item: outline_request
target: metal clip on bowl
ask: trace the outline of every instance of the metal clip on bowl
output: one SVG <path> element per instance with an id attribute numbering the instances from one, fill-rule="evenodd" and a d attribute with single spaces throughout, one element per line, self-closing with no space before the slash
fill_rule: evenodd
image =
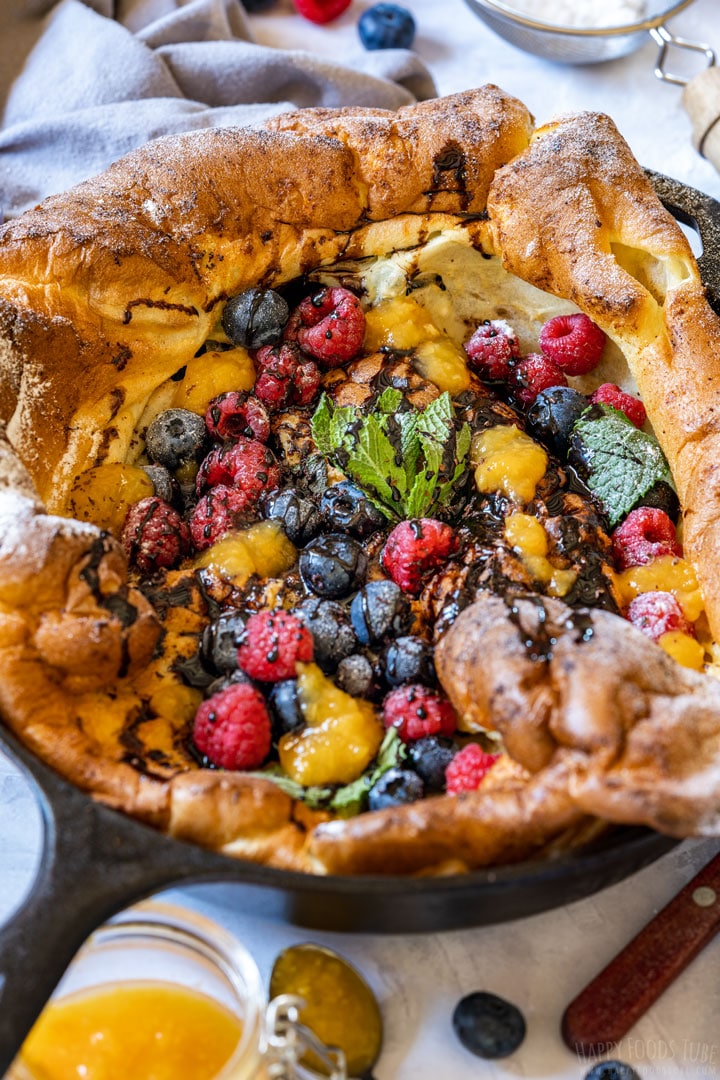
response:
<path id="1" fill-rule="evenodd" d="M 598 63 L 617 59 L 641 48 L 648 33 L 659 48 L 654 73 L 661 81 L 684 87 L 682 102 L 693 125 L 693 144 L 698 152 L 709 160 L 720 172 L 720 69 L 716 67 L 716 51 L 707 43 L 695 42 L 673 34 L 664 23 L 667 19 L 688 7 L 695 0 L 677 0 L 654 5 L 655 12 L 642 19 L 621 26 L 599 27 L 564 26 L 543 21 L 517 10 L 512 0 L 465 0 L 468 5 L 492 30 L 516 47 L 550 61 L 576 65 Z M 666 65 L 670 49 L 702 54 L 705 59 L 705 68 L 691 79 L 667 69 Z"/>

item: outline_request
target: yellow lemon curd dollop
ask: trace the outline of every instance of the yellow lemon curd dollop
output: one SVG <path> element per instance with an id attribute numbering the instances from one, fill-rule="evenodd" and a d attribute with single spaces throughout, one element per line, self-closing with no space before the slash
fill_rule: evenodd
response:
<path id="1" fill-rule="evenodd" d="M 691 564 L 683 558 L 670 555 L 663 555 L 655 558 L 645 565 L 633 566 L 615 575 L 620 595 L 622 607 L 626 608 L 635 597 L 642 593 L 657 591 L 670 592 L 675 596 L 687 619 L 692 622 L 696 621 L 704 610 L 704 603 L 695 572 Z"/>
<path id="2" fill-rule="evenodd" d="M 220 394 L 231 391 L 251 391 L 255 382 L 255 370 L 250 354 L 243 348 L 237 347 L 226 351 L 209 351 L 189 361 L 183 379 L 178 383 L 169 407 L 186 409 L 200 415 L 204 415 L 211 400 Z"/>
<path id="3" fill-rule="evenodd" d="M 539 482 L 545 473 L 548 463 L 548 453 L 529 436 L 513 425 L 496 425 L 476 434 L 472 441 L 470 454 L 471 462 L 475 469 L 475 481 L 478 491 L 486 494 L 500 492 L 515 502 L 526 503 L 533 499 Z"/>
<path id="4" fill-rule="evenodd" d="M 134 503 L 154 494 L 154 485 L 145 471 L 138 466 L 121 463 L 107 463 L 92 468 L 82 473 L 76 480 L 69 496 L 68 512 L 71 517 L 92 523 L 118 537 L 122 530 L 128 510 Z"/>
<path id="5" fill-rule="evenodd" d="M 542 523 L 533 516 L 517 512 L 508 516 L 505 522 L 505 535 L 509 544 L 519 555 L 528 572 L 534 580 L 546 586 L 548 595 L 562 597 L 571 589 L 577 578 L 577 571 L 570 569 L 560 569 L 553 566 L 547 557 L 548 549 L 548 538 Z"/>
<path id="6" fill-rule="evenodd" d="M 285 574 L 294 564 L 297 558 L 297 551 L 278 523 L 271 521 L 261 521 L 246 529 L 230 533 L 215 543 L 198 557 L 195 564 L 198 568 L 210 568 L 219 576 L 237 586 L 244 584 L 254 573 L 266 579 Z"/>
<path id="7" fill-rule="evenodd" d="M 243 1030 L 239 1019 L 213 998 L 181 986 L 159 982 L 120 983 L 108 989 L 93 989 L 74 994 L 49 1005 L 42 1014 L 23 1045 L 20 1059 L 35 1080 L 120 1080 L 212 1080 L 228 1061 L 238 1045 Z"/>
<path id="8" fill-rule="evenodd" d="M 683 666 L 699 671 L 703 670 L 705 665 L 705 651 L 699 641 L 683 631 L 676 630 L 667 632 L 658 639 L 658 644 L 674 659 Z"/>
<path id="9" fill-rule="evenodd" d="M 280 739 L 278 747 L 281 766 L 290 778 L 306 786 L 322 786 L 328 784 L 347 784 L 358 778 L 376 755 L 384 734 L 383 727 L 370 703 L 350 696 L 325 677 L 318 665 L 298 663 L 297 667 L 299 697 L 306 725 L 301 731 L 288 733 Z"/>
<path id="10" fill-rule="evenodd" d="M 671 555 L 661 555 L 643 565 L 633 566 L 615 575 L 621 604 L 624 610 L 640 594 L 657 591 L 670 593 L 674 595 L 689 622 L 695 623 L 704 612 L 704 603 L 695 572 L 691 564 L 683 558 Z M 684 666 L 699 671 L 705 667 L 705 651 L 702 645 L 692 636 L 682 631 L 676 630 L 664 633 L 657 642 L 671 657 Z"/>
<path id="11" fill-rule="evenodd" d="M 423 378 L 435 384 L 441 392 L 447 391 L 452 394 L 459 394 L 471 384 L 465 351 L 435 325 L 427 310 L 409 295 L 384 300 L 366 312 L 366 325 L 363 351 L 370 353 L 376 352 L 381 348 L 386 347 L 402 350 L 413 350 L 413 358 L 416 369 Z"/>

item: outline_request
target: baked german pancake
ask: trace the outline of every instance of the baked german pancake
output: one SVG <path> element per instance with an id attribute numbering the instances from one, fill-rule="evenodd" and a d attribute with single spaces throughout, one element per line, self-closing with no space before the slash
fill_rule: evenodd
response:
<path id="1" fill-rule="evenodd" d="M 491 86 L 399 110 L 307 110 L 277 117 L 261 130 L 213 130 L 158 140 L 5 226 L 0 236 L 0 545 L 0 706 L 4 720 L 36 754 L 96 798 L 174 835 L 238 857 L 318 873 L 450 873 L 584 843 L 609 823 L 645 824 L 678 837 L 720 833 L 720 689 L 712 674 L 720 623 L 720 587 L 715 570 L 719 498 L 714 467 L 720 332 L 688 244 L 609 118 L 596 114 L 567 117 L 538 128 L 521 102 Z"/>

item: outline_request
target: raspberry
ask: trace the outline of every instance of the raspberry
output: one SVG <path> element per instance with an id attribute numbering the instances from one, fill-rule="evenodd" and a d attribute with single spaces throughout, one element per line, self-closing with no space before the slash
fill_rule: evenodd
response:
<path id="1" fill-rule="evenodd" d="M 245 491 L 220 484 L 213 487 L 200 498 L 193 511 L 189 521 L 189 526 L 193 544 L 198 551 L 208 548 L 228 532 L 245 527 L 255 518 L 250 507 L 250 501 Z"/>
<path id="2" fill-rule="evenodd" d="M 633 396 L 624 392 L 616 384 L 604 383 L 598 387 L 590 397 L 590 401 L 595 404 L 603 404 L 611 406 L 624 413 L 627 418 L 638 428 L 642 428 L 646 420 L 647 416 L 645 408 L 641 401 Z"/>
<path id="3" fill-rule="evenodd" d="M 547 321 L 543 326 L 539 336 L 539 343 L 543 354 L 553 360 L 562 371 L 571 376 L 587 374 L 597 366 L 601 358 L 606 338 L 604 333 L 586 314 L 579 313 L 557 316 Z"/>
<path id="4" fill-rule="evenodd" d="M 291 315 L 285 331 L 285 341 L 296 341 L 301 348 L 328 368 L 339 366 L 353 359 L 359 351 L 363 341 L 365 330 L 365 317 L 358 298 L 346 288 L 338 287 L 322 289 L 312 297 L 305 298 Z"/>
<path id="5" fill-rule="evenodd" d="M 131 505 L 126 516 L 121 539 L 129 560 L 144 573 L 151 573 L 160 568 L 168 568 L 177 564 L 181 557 L 190 551 L 190 534 L 187 526 L 178 512 L 166 501 L 155 496 L 149 496 Z"/>
<path id="6" fill-rule="evenodd" d="M 271 725 L 265 701 L 259 691 L 248 682 L 237 682 L 214 694 L 200 705 L 194 718 L 193 737 L 196 746 L 212 763 L 225 769 L 246 770 L 258 768 L 269 754 L 271 745 Z"/>
<path id="7" fill-rule="evenodd" d="M 311 21 L 318 24 L 325 24 L 336 18 L 350 6 L 351 0 L 293 0 L 294 5 L 299 14 Z"/>
<path id="8" fill-rule="evenodd" d="M 483 379 L 494 381 L 507 381 L 510 376 L 510 361 L 520 356 L 518 339 L 513 329 L 503 320 L 485 320 L 475 331 L 464 347 L 470 362 L 470 366 Z"/>
<path id="9" fill-rule="evenodd" d="M 296 678 L 296 662 L 309 662 L 313 660 L 313 639 L 311 631 L 300 618 L 282 610 L 256 612 L 248 619 L 242 643 L 238 651 L 238 663 L 240 668 L 253 679 L 270 682 Z"/>
<path id="10" fill-rule="evenodd" d="M 432 518 L 424 518 L 400 522 L 391 532 L 381 553 L 381 563 L 392 580 L 405 592 L 419 593 L 426 578 L 439 569 L 457 548 L 457 538 L 449 525 Z"/>
<path id="11" fill-rule="evenodd" d="M 510 382 L 514 389 L 515 395 L 520 402 L 525 405 L 530 405 L 540 392 L 556 386 L 567 386 L 567 380 L 564 374 L 552 359 L 540 354 L 528 354 L 510 369 Z"/>
<path id="12" fill-rule="evenodd" d="M 213 438 L 219 441 L 228 439 L 235 440 L 241 437 L 256 438 L 259 442 L 266 443 L 270 434 L 270 422 L 267 410 L 261 401 L 240 391 L 231 391 L 219 395 L 211 401 L 205 415 L 205 422 L 208 431 Z"/>
<path id="13" fill-rule="evenodd" d="M 271 411 L 279 410 L 291 404 L 304 405 L 311 404 L 320 389 L 321 373 L 314 360 L 303 359 L 297 345 L 290 341 L 274 346 L 267 346 L 257 351 L 255 358 L 259 371 L 255 386 L 255 395 Z"/>
<path id="14" fill-rule="evenodd" d="M 279 486 L 281 478 L 281 470 L 272 452 L 259 441 L 240 437 L 235 444 L 217 448 L 208 455 L 201 465 L 196 478 L 196 491 L 199 496 L 207 486 L 212 487 L 219 484 L 238 488 L 247 495 L 248 505 L 255 506 L 262 495 L 273 490 Z"/>
<path id="15" fill-rule="evenodd" d="M 296 370 L 293 394 L 293 402 L 300 406 L 310 405 L 315 399 L 319 391 L 321 382 L 321 372 L 314 360 L 308 360 L 299 364 Z"/>
<path id="16" fill-rule="evenodd" d="M 447 794 L 454 794 L 477 790 L 484 777 L 500 756 L 499 754 L 489 754 L 483 751 L 480 746 L 475 743 L 469 743 L 458 752 L 450 762 L 445 771 Z"/>
<path id="17" fill-rule="evenodd" d="M 409 684 L 398 688 L 389 693 L 383 702 L 383 721 L 386 728 L 395 727 L 404 743 L 433 735 L 451 736 L 456 731 L 457 721 L 455 712 L 449 701 L 422 684 Z"/>
<path id="18" fill-rule="evenodd" d="M 654 591 L 641 594 L 634 598 L 627 609 L 627 619 L 653 641 L 657 642 L 662 635 L 670 631 L 676 631 L 695 636 L 694 626 L 687 620 L 678 601 L 672 593 L 661 591 Z"/>
<path id="19" fill-rule="evenodd" d="M 645 564 L 657 557 L 665 555 L 682 556 L 682 547 L 678 544 L 675 526 L 670 517 L 660 509 L 643 506 L 630 512 L 623 523 L 615 529 L 612 535 L 613 554 L 617 565 L 621 569 Z"/>

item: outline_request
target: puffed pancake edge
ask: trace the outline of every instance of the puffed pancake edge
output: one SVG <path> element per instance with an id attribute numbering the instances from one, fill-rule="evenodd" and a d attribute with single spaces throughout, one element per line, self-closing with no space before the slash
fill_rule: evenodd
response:
<path id="1" fill-rule="evenodd" d="M 688 552 L 699 570 L 713 633 L 720 631 L 720 582 L 711 574 L 720 541 L 720 492 L 714 470 L 720 326 L 707 305 L 690 248 L 607 116 L 592 114 L 562 120 L 535 131 L 525 106 L 493 86 L 399 110 L 312 110 L 276 118 L 266 130 L 211 130 L 159 140 L 124 158 L 106 172 L 5 225 L 0 241 L 0 414 L 7 427 L 0 445 L 0 705 L 6 721 L 36 753 L 92 795 L 173 834 L 244 858 L 323 873 L 419 872 L 454 861 L 462 868 L 518 859 L 586 826 L 589 816 L 651 824 L 675 835 L 716 830 L 719 693 L 711 679 L 686 673 L 622 620 L 593 611 L 595 638 L 581 646 L 566 632 L 547 670 L 535 671 L 541 700 L 550 699 L 527 751 L 522 694 L 508 717 L 488 705 L 486 725 L 502 731 L 515 758 L 476 794 L 435 799 L 346 821 L 326 821 L 263 780 L 197 769 L 162 781 L 106 757 L 77 721 L 73 688 L 90 656 L 99 686 L 148 663 L 159 630 L 152 606 L 129 586 L 121 547 L 97 529 L 45 511 L 78 470 L 127 445 L 144 401 L 206 341 L 224 299 L 253 284 L 276 285 L 347 254 L 380 254 L 398 219 L 422 223 L 423 230 L 448 217 L 489 214 L 483 233 L 511 272 L 585 310 L 622 347 L 679 486 Z M 490 677 L 492 667 L 475 663 L 489 596 L 461 616 L 440 647 L 440 678 L 461 713 L 477 695 L 467 666 Z M 571 680 L 565 697 L 560 691 L 562 664 L 581 664 L 593 649 L 593 685 L 607 677 L 628 707 L 619 728 L 613 700 L 590 704 Z M 698 725 L 692 710 L 699 710 L 702 756 L 697 769 L 688 759 Z M 511 650 L 511 627 L 493 618 Z M 657 687 L 647 687 L 643 671 L 657 669 Z M 683 752 L 671 752 L 669 738 L 681 740 Z M 616 662 L 626 647 L 635 664 Z"/>

